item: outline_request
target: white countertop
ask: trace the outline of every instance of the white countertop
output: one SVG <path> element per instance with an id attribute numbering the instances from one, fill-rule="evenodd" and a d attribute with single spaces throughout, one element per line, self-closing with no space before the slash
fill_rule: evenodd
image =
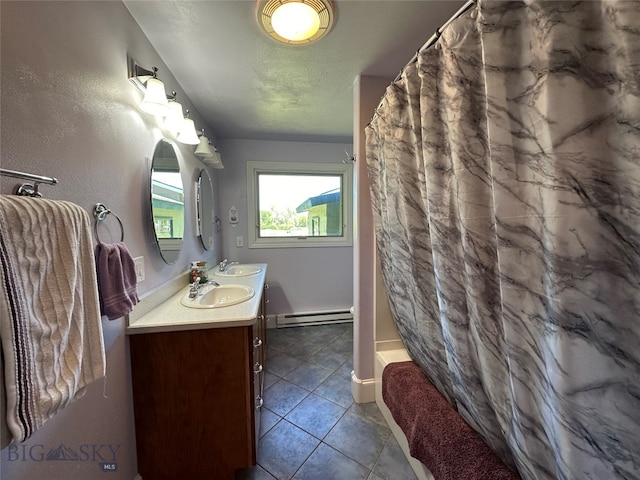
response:
<path id="1" fill-rule="evenodd" d="M 188 285 L 133 322 L 126 329 L 127 334 L 153 333 L 174 331 L 245 326 L 254 324 L 258 315 L 267 268 L 267 264 L 252 264 L 263 268 L 260 272 L 254 275 L 229 277 L 216 275 L 217 266 L 209 271 L 209 280 L 214 280 L 222 285 L 229 284 L 244 285 L 252 287 L 255 291 L 255 295 L 247 301 L 232 306 L 206 309 L 189 308 L 181 304 L 180 299 L 190 290 Z"/>

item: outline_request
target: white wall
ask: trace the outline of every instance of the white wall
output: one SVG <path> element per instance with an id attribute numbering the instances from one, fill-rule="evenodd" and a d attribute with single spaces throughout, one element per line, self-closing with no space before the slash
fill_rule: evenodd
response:
<path id="1" fill-rule="evenodd" d="M 145 256 L 146 280 L 138 286 L 143 295 L 178 275 L 186 273 L 188 262 L 194 259 L 217 260 L 216 255 L 204 251 L 195 236 L 192 186 L 202 165 L 192 154 L 193 147 L 180 146 L 178 152 L 186 193 L 187 218 L 184 247 L 176 264 L 168 266 L 162 260 L 154 244 L 148 212 L 149 165 L 144 156 L 151 157 L 160 134 L 155 120 L 138 109 L 142 94 L 127 80 L 127 53 L 144 66 L 157 66 L 168 90 L 177 90 L 184 107 L 189 108 L 198 128 L 208 128 L 130 15 L 121 2 L 19 2 L 1 1 L 0 5 L 1 27 L 1 84 L 0 167 L 56 177 L 59 185 L 40 187 L 46 198 L 69 200 L 91 211 L 95 202 L 103 202 L 121 217 L 125 228 L 125 241 L 133 256 Z M 16 480 L 93 480 L 101 478 L 132 480 L 137 473 L 128 346 L 124 332 L 125 319 L 110 321 L 103 319 L 107 357 L 107 379 L 90 385 L 85 396 L 51 420 L 26 443 L 0 451 L 0 478 Z M 62 444 L 79 454 L 80 460 L 46 461 L 45 454 Z M 19 180 L 0 176 L 0 193 L 10 194 Z M 115 454 L 118 472 L 102 473 L 99 462 L 113 460 Z"/>
<path id="2" fill-rule="evenodd" d="M 347 144 L 314 143 L 228 139 L 221 141 L 219 147 L 225 168 L 219 172 L 219 188 L 221 217 L 223 221 L 222 246 L 223 255 L 231 261 L 268 263 L 267 281 L 270 286 L 268 312 L 272 314 L 348 308 L 353 305 L 353 247 L 293 248 L 270 248 L 256 249 L 247 247 L 247 180 L 246 161 L 314 163 L 340 163 L 346 158 L 345 149 L 351 152 L 352 146 Z M 229 224 L 227 211 L 234 204 L 239 210 L 239 224 L 234 228 Z M 245 247 L 236 247 L 236 236 L 243 236 Z"/>

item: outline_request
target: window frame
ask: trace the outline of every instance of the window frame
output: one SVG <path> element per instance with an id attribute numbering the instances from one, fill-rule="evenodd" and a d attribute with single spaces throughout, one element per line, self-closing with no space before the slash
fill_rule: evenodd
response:
<path id="1" fill-rule="evenodd" d="M 247 161 L 247 199 L 248 221 L 248 248 L 339 247 L 353 246 L 353 180 L 352 165 L 344 164 L 300 163 Z M 262 173 L 289 175 L 314 175 L 321 174 L 341 176 L 341 191 L 343 230 L 342 236 L 332 236 L 322 237 L 318 236 L 294 237 L 259 237 L 259 223 L 260 215 L 259 211 L 258 178 Z"/>

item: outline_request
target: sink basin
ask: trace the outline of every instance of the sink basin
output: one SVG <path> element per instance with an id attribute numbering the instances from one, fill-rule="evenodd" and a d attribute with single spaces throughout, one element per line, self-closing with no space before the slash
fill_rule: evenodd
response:
<path id="1" fill-rule="evenodd" d="M 231 264 L 223 271 L 219 271 L 219 268 L 214 269 L 214 274 L 220 276 L 236 277 L 243 276 L 247 276 L 256 274 L 262 271 L 262 268 L 256 265 L 248 264 Z"/>
<path id="2" fill-rule="evenodd" d="M 196 298 L 190 298 L 188 293 L 183 296 L 181 300 L 182 305 L 192 308 L 199 308 L 203 309 L 212 308 L 220 308 L 238 304 L 248 300 L 255 295 L 255 290 L 250 287 L 242 285 L 221 285 L 219 286 L 206 286 L 202 287 L 201 291 Z"/>

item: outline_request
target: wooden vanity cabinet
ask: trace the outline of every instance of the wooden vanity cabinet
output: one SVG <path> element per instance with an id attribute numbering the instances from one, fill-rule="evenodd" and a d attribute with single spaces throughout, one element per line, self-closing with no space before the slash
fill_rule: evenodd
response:
<path id="1" fill-rule="evenodd" d="M 256 463 L 263 379 L 263 368 L 266 351 L 266 322 L 263 297 L 259 315 L 254 325 L 228 328 L 215 328 L 129 335 L 130 343 L 138 468 L 144 480 L 180 479 L 233 480 L 235 469 L 250 467 Z"/>

